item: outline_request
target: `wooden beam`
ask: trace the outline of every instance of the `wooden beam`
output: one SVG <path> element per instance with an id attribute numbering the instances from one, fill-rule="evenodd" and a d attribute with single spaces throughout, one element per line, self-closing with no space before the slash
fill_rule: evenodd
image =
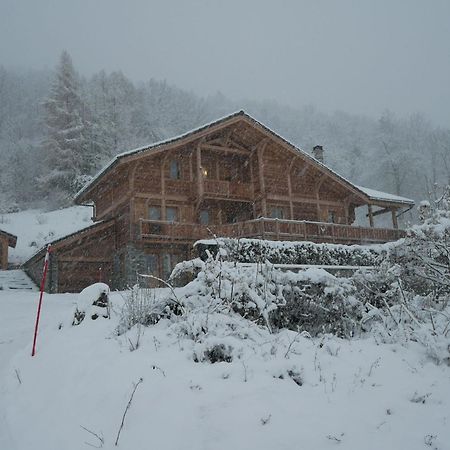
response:
<path id="1" fill-rule="evenodd" d="M 192 182 L 194 181 L 193 170 L 193 163 L 192 158 L 193 160 L 194 151 L 190 151 L 189 158 L 189 171 L 190 181 Z"/>
<path id="2" fill-rule="evenodd" d="M 161 171 L 161 219 L 164 220 L 166 219 L 166 193 L 165 172 L 165 166 L 169 155 L 167 152 L 162 159 L 161 161 L 161 165 L 160 169 Z"/>
<path id="3" fill-rule="evenodd" d="M 320 222 L 321 220 L 321 209 L 320 204 L 321 206 L 319 192 L 321 186 L 327 177 L 326 174 L 322 174 L 317 181 L 316 185 L 315 186 L 315 192 L 317 208 L 317 218 Z"/>
<path id="4" fill-rule="evenodd" d="M 385 208 L 373 212 L 372 210 L 372 216 L 374 217 L 383 214 L 391 212 L 393 210 L 390 208 Z M 368 214 L 367 212 L 366 217 L 369 217 L 369 213 Z M 371 204 L 370 206 L 372 206 Z"/>
<path id="5" fill-rule="evenodd" d="M 58 262 L 87 262 L 106 263 L 112 263 L 111 259 L 104 259 L 106 258 L 79 256 L 62 256 L 58 258 Z"/>
<path id="6" fill-rule="evenodd" d="M 396 208 L 392 208 L 392 220 L 394 229 L 398 229 L 398 225 L 397 210 Z"/>
<path id="7" fill-rule="evenodd" d="M 197 195 L 196 212 L 198 212 L 199 207 L 202 201 L 204 194 L 204 186 L 202 168 L 202 161 L 201 154 L 202 146 L 203 142 L 202 141 L 197 145 L 196 152 L 196 163 L 197 185 Z"/>
<path id="8" fill-rule="evenodd" d="M 372 229 L 374 226 L 374 222 L 372 209 L 372 205 L 370 204 L 368 204 L 368 212 L 367 216 L 369 217 L 369 224 Z"/>
<path id="9" fill-rule="evenodd" d="M 342 206 L 341 202 L 323 199 L 319 199 L 318 201 L 316 197 L 300 197 L 293 195 L 292 197 L 293 203 L 299 203 L 316 204 L 318 203 L 322 205 L 338 206 Z M 267 201 L 279 201 L 289 203 L 289 196 L 268 193 L 267 196 Z"/>
<path id="10" fill-rule="evenodd" d="M 248 160 L 249 164 L 250 178 L 251 183 L 252 197 L 253 201 L 252 204 L 253 218 L 256 219 L 256 207 L 254 199 L 255 199 L 255 183 L 253 169 L 253 164 L 252 160 L 253 156 L 253 151 L 249 156 Z"/>
<path id="11" fill-rule="evenodd" d="M 268 142 L 268 139 L 262 141 L 258 144 L 256 152 L 257 152 L 258 164 L 258 175 L 260 187 L 261 199 L 261 208 L 262 216 L 265 217 L 267 216 L 267 208 L 266 193 L 266 189 L 264 175 L 264 163 L 263 158 L 264 152 Z"/>
<path id="12" fill-rule="evenodd" d="M 291 173 L 293 165 L 297 158 L 297 156 L 293 156 L 289 164 L 288 169 L 288 178 L 287 176 L 288 188 L 289 201 L 290 209 L 290 219 L 293 220 L 294 218 L 294 212 L 292 194 L 292 188 Z"/>
<path id="13" fill-rule="evenodd" d="M 151 193 L 136 193 L 133 195 L 135 198 L 150 199 L 156 199 L 161 200 L 163 196 L 161 194 Z M 184 202 L 188 202 L 189 200 L 189 196 L 185 195 L 178 195 L 166 194 L 165 196 L 166 200 Z"/>
<path id="14" fill-rule="evenodd" d="M 201 145 L 202 150 L 207 150 L 216 151 L 222 153 L 226 153 L 237 154 L 241 155 L 248 156 L 250 152 L 249 150 L 243 150 L 231 147 L 227 147 L 219 145 L 214 145 L 206 143 L 205 143 Z"/>

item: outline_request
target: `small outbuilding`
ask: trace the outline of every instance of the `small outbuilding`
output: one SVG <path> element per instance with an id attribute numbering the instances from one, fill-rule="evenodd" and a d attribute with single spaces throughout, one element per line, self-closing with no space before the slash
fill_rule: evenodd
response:
<path id="1" fill-rule="evenodd" d="M 17 241 L 17 237 L 7 232 L 0 229 L 0 270 L 7 270 L 8 266 L 8 248 L 10 247 L 15 248 Z"/>

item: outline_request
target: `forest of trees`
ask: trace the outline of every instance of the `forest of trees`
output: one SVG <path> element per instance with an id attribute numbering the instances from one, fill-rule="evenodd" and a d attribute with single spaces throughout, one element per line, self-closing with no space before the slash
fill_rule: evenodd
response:
<path id="1" fill-rule="evenodd" d="M 134 83 L 120 72 L 107 73 L 102 71 L 88 79 L 78 74 L 67 52 L 63 52 L 54 72 L 0 68 L 0 212 L 35 207 L 53 208 L 69 205 L 73 194 L 108 161 L 118 153 L 176 135 L 240 109 L 244 109 L 256 118 L 307 152 L 316 144 L 324 146 L 326 163 L 354 183 L 420 200 L 431 196 L 435 186 L 450 183 L 450 130 L 435 127 L 422 114 L 414 113 L 407 117 L 398 117 L 386 110 L 379 118 L 370 118 L 342 112 L 324 113 L 309 105 L 296 109 L 265 100 L 245 100 L 238 103 L 230 101 L 220 93 L 204 98 L 152 78 L 148 82 Z"/>

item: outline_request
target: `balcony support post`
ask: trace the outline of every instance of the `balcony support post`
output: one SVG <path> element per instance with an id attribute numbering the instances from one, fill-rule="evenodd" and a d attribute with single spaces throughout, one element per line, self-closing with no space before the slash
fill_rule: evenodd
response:
<path id="1" fill-rule="evenodd" d="M 291 171 L 294 163 L 298 156 L 294 156 L 291 160 L 288 167 L 288 179 L 287 177 L 288 187 L 289 202 L 290 208 L 290 219 L 294 221 L 294 213 L 292 197 L 292 188 Z"/>
<path id="2" fill-rule="evenodd" d="M 372 206 L 371 204 L 368 204 L 368 212 L 369 224 L 372 229 L 374 226 L 374 220 Z"/>
<path id="3" fill-rule="evenodd" d="M 398 229 L 398 225 L 397 210 L 396 208 L 392 208 L 392 219 L 393 227 L 394 229 Z"/>

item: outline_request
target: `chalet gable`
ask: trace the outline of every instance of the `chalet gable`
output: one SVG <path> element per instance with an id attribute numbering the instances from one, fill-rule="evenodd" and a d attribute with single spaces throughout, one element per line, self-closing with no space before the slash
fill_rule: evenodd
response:
<path id="1" fill-rule="evenodd" d="M 75 203 L 80 204 L 91 201 L 93 190 L 98 187 L 111 176 L 130 176 L 131 170 L 123 170 L 131 163 L 169 151 L 184 151 L 187 147 L 194 148 L 200 145 L 203 149 L 236 155 L 248 156 L 254 153 L 263 153 L 268 147 L 275 147 L 277 153 L 286 163 L 287 170 L 291 170 L 296 161 L 304 163 L 304 167 L 296 173 L 303 177 L 310 170 L 310 176 L 314 177 L 316 189 L 324 188 L 331 183 L 339 189 L 347 192 L 349 197 L 355 205 L 373 204 L 382 207 L 400 207 L 409 206 L 415 204 L 412 200 L 360 187 L 355 185 L 335 172 L 323 163 L 294 145 L 284 138 L 245 112 L 239 111 L 176 137 L 119 154 L 75 195 Z"/>

